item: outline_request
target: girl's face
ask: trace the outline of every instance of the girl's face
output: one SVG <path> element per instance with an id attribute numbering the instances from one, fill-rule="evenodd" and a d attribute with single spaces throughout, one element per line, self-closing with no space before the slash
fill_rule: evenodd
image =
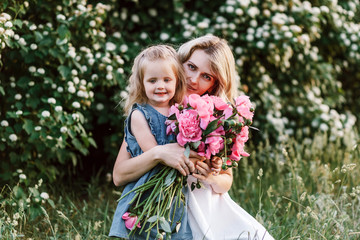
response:
<path id="1" fill-rule="evenodd" d="M 168 106 L 170 100 L 174 97 L 176 88 L 176 76 L 171 65 L 168 60 L 164 59 L 160 59 L 153 61 L 147 61 L 145 65 L 143 82 L 145 90 L 146 95 L 148 99 L 149 104 L 155 107 L 161 107 Z"/>
<path id="2" fill-rule="evenodd" d="M 211 92 L 212 91 L 217 80 L 215 76 L 211 74 L 210 67 L 209 55 L 202 50 L 199 49 L 194 51 L 190 58 L 185 62 L 183 64 L 185 71 L 186 78 L 187 82 L 187 95 L 194 94 L 202 95 L 207 92 Z"/>

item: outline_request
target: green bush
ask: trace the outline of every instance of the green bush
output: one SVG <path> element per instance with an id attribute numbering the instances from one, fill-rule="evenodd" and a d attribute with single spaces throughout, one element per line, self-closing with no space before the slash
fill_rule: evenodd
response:
<path id="1" fill-rule="evenodd" d="M 209 33 L 223 37 L 229 41 L 235 55 L 241 92 L 249 95 L 256 105 L 254 126 L 260 129 L 260 133 L 254 132 L 253 139 L 257 144 L 268 139 L 273 143 L 286 141 L 293 136 L 312 137 L 317 130 L 327 132 L 330 140 L 343 138 L 342 145 L 353 146 L 358 137 L 355 125 L 359 116 L 360 104 L 356 97 L 360 87 L 357 67 L 360 63 L 359 34 L 359 0 L 345 1 L 249 1 L 199 1 L 194 3 L 186 0 L 160 1 L 99 1 L 73 0 L 52 1 L 38 0 L 24 1 L 6 0 L 0 5 L 1 68 L 0 73 L 0 159 L 0 179 L 9 181 L 12 172 L 21 167 L 31 179 L 36 175 L 53 180 L 58 176 L 71 175 L 78 170 L 73 167 L 90 165 L 103 166 L 110 171 L 122 140 L 123 122 L 122 102 L 127 96 L 127 82 L 133 59 L 142 48 L 150 44 L 166 42 L 177 46 L 191 38 Z"/>

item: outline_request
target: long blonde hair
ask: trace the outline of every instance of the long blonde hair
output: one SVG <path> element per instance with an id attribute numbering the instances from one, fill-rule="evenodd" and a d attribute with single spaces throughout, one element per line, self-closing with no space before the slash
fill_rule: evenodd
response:
<path id="1" fill-rule="evenodd" d="M 134 60 L 134 62 L 131 75 L 129 79 L 129 97 L 126 102 L 124 110 L 127 115 L 135 102 L 141 104 L 149 102 L 146 94 L 143 79 L 144 81 L 144 72 L 146 61 L 154 61 L 160 59 L 166 60 L 172 65 L 172 69 L 176 77 L 176 89 L 174 97 L 170 100 L 169 104 L 179 103 L 182 101 L 186 91 L 186 80 L 184 70 L 182 65 L 176 52 L 174 48 L 168 45 L 157 45 L 151 46 L 142 51 Z"/>
<path id="2" fill-rule="evenodd" d="M 206 36 L 199 37 L 189 41 L 180 46 L 178 50 L 178 54 L 181 62 L 184 63 L 190 58 L 194 51 L 199 49 L 204 51 L 209 55 L 210 65 L 210 69 L 217 79 L 216 85 L 214 89 L 209 94 L 218 96 L 228 101 L 233 102 L 233 98 L 237 95 L 238 90 L 238 86 L 236 80 L 236 75 L 235 62 L 233 54 L 226 40 L 220 38 L 212 35 L 204 35 Z"/>

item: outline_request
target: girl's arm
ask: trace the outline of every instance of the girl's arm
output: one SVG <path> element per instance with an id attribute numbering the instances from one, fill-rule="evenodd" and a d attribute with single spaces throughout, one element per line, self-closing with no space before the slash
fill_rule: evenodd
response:
<path id="1" fill-rule="evenodd" d="M 159 163 L 169 166 L 178 170 L 181 174 L 185 176 L 194 170 L 194 165 L 184 154 L 185 149 L 176 143 L 161 145 L 157 145 L 156 141 L 152 135 L 151 136 L 155 142 L 155 146 L 150 137 L 145 137 L 144 132 L 147 129 L 143 126 L 148 126 L 148 133 L 151 133 L 147 123 L 143 115 L 141 114 L 140 118 L 136 118 L 136 112 L 134 110 L 131 122 L 132 132 L 137 140 L 141 148 L 145 150 L 143 154 L 132 158 L 126 149 L 127 145 L 124 140 L 117 156 L 113 171 L 113 181 L 116 186 L 120 186 L 137 179 L 153 168 Z M 191 153 L 190 157 L 197 157 L 196 153 Z M 145 124 L 141 121 L 144 120 Z M 136 128 L 140 126 L 140 129 Z"/>

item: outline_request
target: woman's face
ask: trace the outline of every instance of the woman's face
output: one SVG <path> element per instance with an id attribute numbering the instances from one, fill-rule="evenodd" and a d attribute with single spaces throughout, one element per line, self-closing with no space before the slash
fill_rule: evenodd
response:
<path id="1" fill-rule="evenodd" d="M 199 49 L 194 51 L 190 58 L 185 62 L 183 64 L 185 71 L 186 78 L 187 82 L 187 95 L 194 94 L 202 95 L 207 92 L 211 93 L 217 80 L 215 76 L 210 72 L 210 66 L 209 55 L 202 50 Z"/>

